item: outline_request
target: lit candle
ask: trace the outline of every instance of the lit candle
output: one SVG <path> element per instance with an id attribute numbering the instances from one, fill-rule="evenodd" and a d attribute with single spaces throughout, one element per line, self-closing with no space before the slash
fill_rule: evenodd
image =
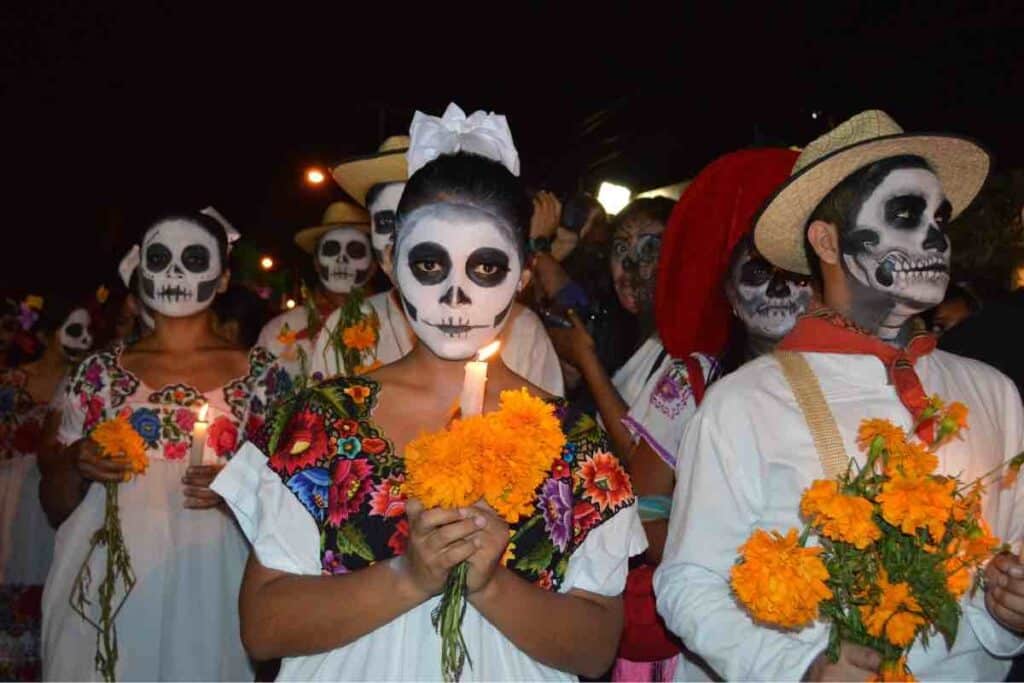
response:
<path id="1" fill-rule="evenodd" d="M 208 408 L 208 404 L 204 404 L 200 411 L 197 419 L 194 424 L 192 432 L 192 445 L 190 455 L 190 465 L 195 466 L 202 465 L 207 432 L 209 425 L 206 420 Z"/>
<path id="2" fill-rule="evenodd" d="M 483 412 L 487 374 L 487 359 L 495 353 L 500 346 L 500 342 L 496 341 L 480 350 L 476 360 L 468 362 L 465 367 L 464 382 L 460 399 L 460 411 L 463 418 L 479 415 Z"/>

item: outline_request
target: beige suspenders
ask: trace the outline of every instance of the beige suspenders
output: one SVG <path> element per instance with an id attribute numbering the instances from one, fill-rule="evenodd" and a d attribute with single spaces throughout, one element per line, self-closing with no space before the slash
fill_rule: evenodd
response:
<path id="1" fill-rule="evenodd" d="M 834 418 L 825 399 L 817 378 L 804 356 L 800 352 L 775 351 L 773 355 L 779 363 L 808 425 L 826 478 L 834 479 L 848 468 L 848 458 Z"/>

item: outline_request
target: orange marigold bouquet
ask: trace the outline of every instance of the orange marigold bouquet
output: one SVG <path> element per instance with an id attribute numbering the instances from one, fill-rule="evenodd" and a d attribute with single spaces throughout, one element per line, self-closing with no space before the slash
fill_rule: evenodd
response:
<path id="1" fill-rule="evenodd" d="M 118 502 L 118 482 L 109 482 L 104 485 L 106 490 L 106 506 L 103 526 L 93 534 L 89 549 L 73 584 L 70 602 L 73 610 L 97 631 L 96 669 L 103 675 L 105 681 L 114 681 L 118 654 L 115 618 L 135 584 L 135 577 L 121 527 Z M 95 427 L 90 437 L 99 447 L 104 457 L 126 456 L 131 466 L 125 480 L 145 472 L 148 466 L 145 443 L 140 435 L 130 423 L 127 414 L 104 421 Z M 98 590 L 100 616 L 95 620 L 85 612 L 92 602 L 87 595 L 92 582 L 90 566 L 91 557 L 99 546 L 106 546 L 106 569 Z M 115 605 L 113 598 L 120 582 L 124 593 Z"/>
<path id="2" fill-rule="evenodd" d="M 536 491 L 548 474 L 552 463 L 561 453 L 565 439 L 553 405 L 531 395 L 524 390 L 501 392 L 499 411 L 454 421 L 442 431 L 422 435 L 407 445 L 404 458 L 407 477 L 404 487 L 406 495 L 419 499 L 425 507 L 455 508 L 469 506 L 483 500 L 511 525 L 534 513 Z M 432 614 L 433 624 L 442 637 L 442 669 L 446 681 L 457 681 L 468 656 L 460 629 L 466 606 L 467 563 L 462 563 L 450 572 L 440 603 Z"/>
<path id="3" fill-rule="evenodd" d="M 867 457 L 862 468 L 852 458 L 845 473 L 836 480 L 816 480 L 803 493 L 799 509 L 807 524 L 800 535 L 792 528 L 786 535 L 757 529 L 740 550 L 740 558 L 731 573 L 731 584 L 738 600 L 757 622 L 787 629 L 801 628 L 819 618 L 831 624 L 827 654 L 836 662 L 841 642 L 847 641 L 875 648 L 884 659 L 878 680 L 914 680 L 906 666 L 906 654 L 919 637 L 927 646 L 929 637 L 939 633 L 952 648 L 961 615 L 959 599 L 974 583 L 978 568 L 1002 546 L 992 534 L 980 511 L 985 480 L 1004 467 L 1015 473 L 1024 461 L 1024 453 L 969 484 L 935 472 L 939 461 L 933 451 L 967 429 L 967 408 L 958 402 L 947 405 L 933 396 L 919 420 L 933 424 L 931 443 L 912 441 L 902 429 L 885 420 L 869 419 L 861 423 L 857 444 Z M 817 536 L 821 546 L 805 547 L 811 533 Z"/>

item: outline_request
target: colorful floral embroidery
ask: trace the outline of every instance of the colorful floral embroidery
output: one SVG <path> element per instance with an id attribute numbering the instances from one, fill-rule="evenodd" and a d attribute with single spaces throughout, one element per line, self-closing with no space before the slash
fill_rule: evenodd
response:
<path id="1" fill-rule="evenodd" d="M 402 486 L 405 479 L 404 462 L 370 418 L 378 398 L 379 385 L 369 379 L 338 377 L 314 386 L 280 404 L 269 416 L 265 428 L 252 440 L 270 456 L 267 463 L 315 520 L 321 531 L 321 564 L 324 574 L 346 573 L 406 552 L 409 532 Z M 511 532 L 518 535 L 506 554 L 505 563 L 523 578 L 549 590 L 557 590 L 565 578 L 569 557 L 585 540 L 588 533 L 634 500 L 628 476 L 609 450 L 605 435 L 590 417 L 569 409 L 561 400 L 556 411 L 568 440 L 561 457 L 553 461 L 550 475 L 537 490 L 535 514 L 512 526 Z"/>
<path id="2" fill-rule="evenodd" d="M 221 416 L 217 417 L 209 429 L 207 443 L 214 450 L 218 457 L 223 458 L 229 457 L 236 449 L 238 442 L 238 428 L 235 422 L 226 416 Z"/>
<path id="3" fill-rule="evenodd" d="M 23 371 L 14 369 L 0 371 L 0 461 L 35 453 L 42 433 L 42 426 L 48 408 L 45 402 L 35 402 L 26 389 L 28 377 Z"/>

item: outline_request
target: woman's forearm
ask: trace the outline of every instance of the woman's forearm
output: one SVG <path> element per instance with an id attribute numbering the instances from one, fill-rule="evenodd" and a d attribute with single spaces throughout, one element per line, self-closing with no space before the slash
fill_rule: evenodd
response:
<path id="1" fill-rule="evenodd" d="M 377 629 L 422 603 L 428 596 L 422 595 L 398 568 L 402 558 L 377 563 L 367 568 L 337 576 L 301 576 L 265 568 L 251 555 L 247 565 L 240 595 L 241 632 L 243 643 L 250 656 L 258 660 L 315 654 L 340 648 Z"/>
<path id="2" fill-rule="evenodd" d="M 480 613 L 515 645 L 532 658 L 552 668 L 594 678 L 606 672 L 613 663 L 621 633 L 623 616 L 621 598 L 574 591 L 565 594 L 543 590 L 527 582 L 504 567 L 498 567 L 489 584 L 482 590 L 470 596 L 469 600 Z"/>
<path id="3" fill-rule="evenodd" d="M 56 529 L 74 511 L 81 502 L 88 488 L 88 483 L 76 470 L 69 450 L 57 441 L 56 434 L 59 421 L 59 415 L 51 413 L 44 424 L 43 433 L 37 455 L 37 462 L 41 475 L 38 495 L 42 506 L 50 524 Z"/>
<path id="4" fill-rule="evenodd" d="M 622 421 L 628 414 L 628 406 L 619 394 L 596 354 L 592 353 L 585 357 L 578 368 L 593 397 L 604 426 L 616 455 L 624 462 L 629 461 L 633 448 L 633 437 Z"/>

